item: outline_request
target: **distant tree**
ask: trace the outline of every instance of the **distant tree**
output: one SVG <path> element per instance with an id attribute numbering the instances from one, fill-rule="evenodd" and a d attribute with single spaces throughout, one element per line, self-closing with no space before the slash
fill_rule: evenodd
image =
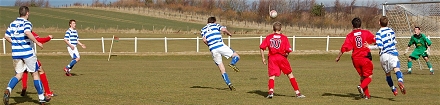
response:
<path id="1" fill-rule="evenodd" d="M 325 9 L 323 4 L 322 3 L 320 4 L 315 4 L 312 9 L 311 12 L 312 16 L 319 16 L 317 17 L 325 16 Z"/>

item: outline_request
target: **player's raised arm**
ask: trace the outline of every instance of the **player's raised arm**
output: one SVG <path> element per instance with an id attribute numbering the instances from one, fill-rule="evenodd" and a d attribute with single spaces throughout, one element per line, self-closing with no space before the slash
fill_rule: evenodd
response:
<path id="1" fill-rule="evenodd" d="M 221 31 L 225 32 L 227 35 L 231 36 L 232 34 L 227 30 L 225 26 L 222 26 L 221 29 Z"/>

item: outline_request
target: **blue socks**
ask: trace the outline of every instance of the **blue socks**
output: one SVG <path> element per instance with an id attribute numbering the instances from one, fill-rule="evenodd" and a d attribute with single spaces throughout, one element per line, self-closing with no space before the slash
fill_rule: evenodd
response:
<path id="1" fill-rule="evenodd" d="M 66 66 L 67 68 L 72 69 L 73 67 L 77 62 L 76 60 L 72 60 L 69 64 L 69 65 Z"/>
<path id="2" fill-rule="evenodd" d="M 229 85 L 230 83 L 230 81 L 227 73 L 223 73 L 222 75 L 224 82 L 225 80 L 226 85 Z"/>
<path id="3" fill-rule="evenodd" d="M 234 58 L 233 56 L 230 64 L 234 65 L 238 62 L 240 58 L 238 56 L 234 56 Z"/>
<path id="4" fill-rule="evenodd" d="M 394 86 L 391 76 L 386 76 L 386 80 L 388 84 L 392 89 Z"/>
<path id="5" fill-rule="evenodd" d="M 396 76 L 398 80 L 398 82 L 403 82 L 403 75 L 401 71 L 397 71 L 396 74 Z"/>
<path id="6" fill-rule="evenodd" d="M 43 94 L 43 92 L 42 85 L 40 80 L 34 80 L 33 83 L 34 81 L 34 85 L 37 91 L 37 94 L 40 94 L 38 95 Z"/>
<path id="7" fill-rule="evenodd" d="M 8 84 L 8 87 L 12 89 L 10 90 L 14 89 L 16 85 L 19 81 L 15 76 L 13 77 L 12 77 Z"/>

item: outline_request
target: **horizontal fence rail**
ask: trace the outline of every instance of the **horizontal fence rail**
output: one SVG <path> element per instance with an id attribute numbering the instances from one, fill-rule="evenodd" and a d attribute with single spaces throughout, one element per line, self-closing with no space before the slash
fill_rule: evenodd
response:
<path id="1" fill-rule="evenodd" d="M 166 38 L 168 37 L 160 38 L 141 38 L 136 37 L 132 38 L 119 38 L 119 40 L 124 41 L 122 40 L 134 41 L 134 53 L 138 53 L 138 40 L 163 40 L 164 42 L 164 52 L 168 52 L 168 42 L 166 41 L 177 40 L 196 40 L 195 47 L 196 47 L 194 51 L 199 52 L 200 47 L 200 43 L 199 43 L 202 39 L 201 37 L 191 38 Z M 294 36 L 290 36 L 292 37 L 288 37 L 291 41 L 292 39 L 291 47 L 292 45 L 292 50 L 295 51 L 296 41 L 296 39 L 326 39 L 326 51 L 329 51 L 330 41 L 330 39 L 343 39 L 346 37 L 332 37 L 328 36 L 324 37 L 314 37 Z M 231 40 L 240 40 L 255 39 L 259 39 L 260 44 L 265 37 L 261 36 L 257 37 L 232 37 L 228 36 L 228 37 L 223 39 L 223 40 L 227 40 L 227 45 L 231 47 Z M 114 39 L 110 38 L 106 38 L 103 37 L 99 38 L 93 38 L 79 39 L 85 41 L 101 41 L 102 53 L 106 53 L 104 40 L 105 41 L 111 41 Z M 6 54 L 6 39 L 2 38 L 2 46 L 3 53 L 1 54 Z M 62 41 L 65 39 L 52 39 L 52 41 Z M 411 38 L 409 37 L 395 37 L 398 39 Z M 428 36 L 428 38 L 430 38 L 439 39 L 440 37 L 432 37 Z M 35 50 L 37 50 L 36 47 Z M 96 52 L 99 53 L 101 52 Z"/>

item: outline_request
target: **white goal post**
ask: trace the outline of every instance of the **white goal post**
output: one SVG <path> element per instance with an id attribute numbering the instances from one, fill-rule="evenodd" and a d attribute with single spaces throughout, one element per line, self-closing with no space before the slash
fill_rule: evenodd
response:
<path id="1" fill-rule="evenodd" d="M 387 16 L 389 20 L 389 24 L 388 26 L 392 28 L 396 33 L 396 37 L 407 37 L 409 38 L 397 39 L 398 43 L 397 46 L 400 53 L 399 58 L 401 62 L 401 69 L 405 71 L 408 69 L 407 64 L 408 58 L 410 54 L 415 47 L 416 46 L 412 45 L 407 55 L 403 55 L 405 49 L 407 48 L 410 37 L 414 34 L 414 27 L 421 27 L 421 32 L 431 37 L 439 37 L 440 35 L 440 1 L 425 1 L 421 0 L 419 1 L 403 2 L 387 3 L 383 3 L 382 10 L 383 16 Z M 430 61 L 434 69 L 439 67 L 439 56 L 440 44 L 438 39 L 430 38 L 432 42 L 431 49 L 429 57 L 429 61 Z M 413 61 L 413 65 L 412 69 L 418 68 L 421 70 L 427 70 L 428 68 L 425 62 L 421 56 L 417 61 Z"/>

